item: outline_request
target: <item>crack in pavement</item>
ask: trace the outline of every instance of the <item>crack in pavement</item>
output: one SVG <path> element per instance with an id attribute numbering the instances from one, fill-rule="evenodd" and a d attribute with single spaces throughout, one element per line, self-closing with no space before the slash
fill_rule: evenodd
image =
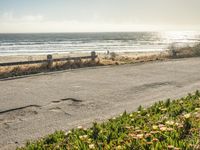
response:
<path id="1" fill-rule="evenodd" d="M 66 98 L 56 101 L 51 101 L 49 104 L 41 106 L 42 105 L 29 105 L 21 107 L 10 109 L 2 111 L 0 111 L 0 124 L 11 123 L 18 121 L 24 121 L 24 119 L 29 118 L 40 113 L 41 110 L 43 110 L 58 113 L 64 113 L 66 115 L 71 116 L 71 114 L 66 112 L 66 111 L 61 108 L 61 106 L 66 106 L 64 105 L 71 107 L 76 106 L 76 104 L 62 104 L 66 101 L 72 101 L 72 103 L 79 103 L 84 101 L 73 98 Z"/>
<path id="2" fill-rule="evenodd" d="M 52 102 L 48 104 L 43 106 L 37 105 L 29 105 L 21 107 L 10 109 L 4 111 L 0 111 L 0 115 L 6 113 L 12 112 L 13 111 L 22 110 L 28 108 L 43 108 L 48 106 L 52 104 L 63 103 L 61 102 L 67 101 L 78 102 L 79 103 L 84 101 L 73 98 L 64 98 L 66 99 L 62 99 L 57 101 L 50 101 Z"/>
<path id="3" fill-rule="evenodd" d="M 43 107 L 42 106 L 36 105 L 27 105 L 29 106 L 20 107 L 12 109 L 10 109 L 3 111 L 0 112 L 0 115 L 6 113 L 8 113 L 14 111 L 21 110 L 32 107 L 39 108 Z"/>
<path id="4" fill-rule="evenodd" d="M 78 102 L 82 102 L 84 101 L 73 98 L 65 98 L 57 101 L 53 101 L 50 103 L 60 103 L 66 101 L 70 101 L 80 103 Z"/>

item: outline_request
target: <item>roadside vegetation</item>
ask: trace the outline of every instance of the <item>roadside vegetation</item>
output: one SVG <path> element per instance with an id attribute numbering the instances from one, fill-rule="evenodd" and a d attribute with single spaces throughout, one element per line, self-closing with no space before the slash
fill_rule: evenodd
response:
<path id="1" fill-rule="evenodd" d="M 50 67 L 49 68 L 47 63 L 39 64 L 33 64 L 13 66 L 5 67 L 0 67 L 0 79 L 4 78 L 20 76 L 24 75 L 35 74 L 43 72 L 50 72 L 63 70 L 72 69 L 88 67 L 97 66 L 103 65 L 99 62 L 99 60 L 94 61 L 90 60 L 83 60 L 85 61 L 80 60 L 76 60 L 74 61 L 67 61 L 52 63 L 54 64 Z"/>
<path id="2" fill-rule="evenodd" d="M 35 74 L 43 72 L 49 72 L 63 70 L 81 68 L 85 67 L 100 66 L 116 65 L 129 64 L 145 62 L 156 61 L 161 61 L 176 58 L 198 57 L 200 56 L 200 44 L 196 44 L 195 46 L 191 47 L 190 46 L 184 47 L 178 47 L 174 46 L 174 45 L 170 46 L 168 51 L 153 53 L 140 53 L 133 55 L 132 56 L 130 52 L 125 55 L 121 55 L 114 52 L 108 53 L 110 54 L 100 55 L 95 61 L 89 60 L 82 61 L 84 60 L 65 61 L 61 62 L 53 63 L 52 67 L 49 68 L 47 64 L 46 63 L 33 65 L 22 65 L 6 67 L 0 67 L 0 79 L 4 78 L 20 76 L 24 75 Z"/>
<path id="3" fill-rule="evenodd" d="M 195 57 L 199 57 L 200 55 L 200 43 L 197 44 L 193 46 L 180 47 L 176 47 L 176 46 L 172 44 L 169 48 L 169 56 L 173 58 L 180 58 Z"/>
<path id="4" fill-rule="evenodd" d="M 161 60 L 165 59 L 165 55 L 161 54 L 150 54 L 152 55 L 146 54 L 140 55 L 136 57 L 119 56 L 119 55 L 113 52 L 112 53 L 108 55 L 100 56 L 94 61 L 90 60 L 83 60 L 79 59 L 71 61 L 55 62 L 53 63 L 51 67 L 49 67 L 47 63 L 39 64 L 33 64 L 21 65 L 4 67 L 0 67 L 0 79 L 11 77 L 21 76 L 26 75 L 35 74 L 43 72 L 50 72 L 63 70 L 72 69 L 83 68 L 87 67 L 102 66 L 114 65 L 129 64 L 133 63 L 146 62 L 156 60 Z"/>
<path id="5" fill-rule="evenodd" d="M 165 149 L 172 150 L 200 150 L 200 92 L 197 91 L 193 94 L 188 94 L 188 96 L 175 100 L 171 100 L 161 101 L 156 103 L 148 108 L 143 108 L 141 105 L 136 112 L 128 113 L 125 112 L 119 116 L 113 118 L 106 122 L 100 123 L 94 123 L 92 127 L 87 129 L 80 126 L 67 132 L 62 131 L 58 131 L 53 134 L 34 142 L 28 142 L 25 147 L 19 148 L 17 150 L 45 150 L 49 149 L 68 150 L 78 150 L 97 149 L 101 150 L 114 149 L 118 150 L 122 149 L 139 150 L 161 150 Z"/>

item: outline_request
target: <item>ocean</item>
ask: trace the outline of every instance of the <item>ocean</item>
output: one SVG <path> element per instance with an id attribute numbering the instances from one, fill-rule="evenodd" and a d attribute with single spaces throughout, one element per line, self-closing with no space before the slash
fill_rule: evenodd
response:
<path id="1" fill-rule="evenodd" d="M 200 42 L 200 32 L 196 32 L 191 32 L 126 32 L 92 33 L 51 33 L 19 34 L 0 34 L 0 56 L 19 55 L 31 55 L 52 54 L 76 52 L 91 52 L 89 51 L 104 52 L 108 51 L 113 52 L 139 52 L 162 51 L 167 50 L 170 45 L 175 44 L 179 46 L 183 46 L 192 45 Z"/>

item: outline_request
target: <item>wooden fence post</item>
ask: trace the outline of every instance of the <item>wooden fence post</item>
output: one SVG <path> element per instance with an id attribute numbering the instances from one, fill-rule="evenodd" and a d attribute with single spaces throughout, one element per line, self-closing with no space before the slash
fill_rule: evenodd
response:
<path id="1" fill-rule="evenodd" d="M 94 51 L 92 51 L 91 54 L 91 60 L 94 61 L 95 61 L 96 56 L 96 52 Z"/>
<path id="2" fill-rule="evenodd" d="M 53 56 L 51 55 L 47 55 L 47 68 L 50 69 L 53 65 Z"/>

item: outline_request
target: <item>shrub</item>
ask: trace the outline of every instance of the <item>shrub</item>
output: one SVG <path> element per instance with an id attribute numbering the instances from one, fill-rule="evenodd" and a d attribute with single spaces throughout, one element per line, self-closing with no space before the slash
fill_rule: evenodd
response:
<path id="1" fill-rule="evenodd" d="M 181 57 L 193 57 L 200 56 L 200 43 L 199 43 L 195 45 L 191 47 L 192 46 L 179 47 L 174 44 L 172 44 L 169 48 L 168 52 L 170 56 L 170 57 L 174 58 Z"/>
<path id="2" fill-rule="evenodd" d="M 115 52 L 111 52 L 110 55 L 110 59 L 112 59 L 114 61 L 116 59 L 117 55 Z"/>

